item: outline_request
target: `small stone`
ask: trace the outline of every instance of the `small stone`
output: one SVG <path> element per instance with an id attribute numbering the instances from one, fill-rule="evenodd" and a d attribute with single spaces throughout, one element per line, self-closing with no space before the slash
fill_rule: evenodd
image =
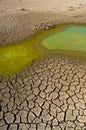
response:
<path id="1" fill-rule="evenodd" d="M 26 11 L 26 9 L 25 8 L 21 8 L 20 11 Z"/>

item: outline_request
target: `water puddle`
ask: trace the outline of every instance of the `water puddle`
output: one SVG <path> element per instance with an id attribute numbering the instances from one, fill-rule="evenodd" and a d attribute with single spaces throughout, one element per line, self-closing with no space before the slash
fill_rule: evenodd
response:
<path id="1" fill-rule="evenodd" d="M 46 48 L 50 50 L 60 50 L 75 51 L 86 52 L 86 28 L 84 27 L 72 26 L 70 27 L 69 27 L 60 32 L 55 33 L 49 36 L 42 41 L 41 44 L 42 45 Z"/>
<path id="2" fill-rule="evenodd" d="M 82 52 L 86 52 L 86 27 L 84 26 L 64 25 L 60 25 L 56 27 L 49 30 L 45 30 L 37 34 L 30 39 L 21 43 L 20 43 L 13 45 L 9 45 L 4 47 L 0 47 L 0 75 L 5 76 L 9 76 L 17 73 L 25 69 L 29 66 L 35 61 L 47 55 L 52 54 L 59 54 L 73 56 L 77 55 L 81 55 L 86 58 L 86 53 L 80 53 Z M 79 53 L 76 51 L 80 51 Z M 75 52 L 72 52 L 73 51 Z"/>

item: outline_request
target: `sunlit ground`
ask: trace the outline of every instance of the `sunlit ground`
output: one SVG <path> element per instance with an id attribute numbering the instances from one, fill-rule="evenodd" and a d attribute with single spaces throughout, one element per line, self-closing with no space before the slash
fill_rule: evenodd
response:
<path id="1" fill-rule="evenodd" d="M 77 56 L 86 57 L 86 53 L 80 53 L 82 52 L 86 52 L 86 28 L 83 24 L 83 26 L 65 25 L 60 25 L 56 27 L 49 30 L 46 30 L 39 33 L 32 37 L 31 39 L 24 42 L 13 45 L 10 45 L 3 47 L 0 48 L 0 75 L 2 75 L 7 76 L 12 75 L 21 71 L 25 69 L 35 61 L 47 55 L 52 54 L 59 54 L 73 56 Z"/>

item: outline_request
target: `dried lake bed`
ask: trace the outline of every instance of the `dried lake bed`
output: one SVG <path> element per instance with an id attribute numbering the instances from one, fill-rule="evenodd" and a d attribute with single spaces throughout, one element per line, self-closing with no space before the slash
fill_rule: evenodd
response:
<path id="1" fill-rule="evenodd" d="M 26 41 L 16 44 L 4 46 L 5 47 L 0 47 L 0 75 L 9 76 L 13 74 L 16 74 L 21 71 L 25 69 L 31 65 L 34 62 L 41 58 L 51 54 L 54 54 L 59 55 L 57 54 L 72 56 L 80 57 L 85 58 L 86 53 L 86 27 L 85 25 L 81 25 L 63 24 L 62 25 L 58 25 L 57 27 L 52 28 L 48 30 L 45 30 L 35 35 L 30 39 Z"/>

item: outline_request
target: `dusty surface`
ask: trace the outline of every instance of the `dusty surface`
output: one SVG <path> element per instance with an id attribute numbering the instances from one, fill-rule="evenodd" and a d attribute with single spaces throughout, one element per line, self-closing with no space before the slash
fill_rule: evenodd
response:
<path id="1" fill-rule="evenodd" d="M 11 79 L 10 77 L 8 81 L 4 82 L 2 78 L 1 80 L 0 85 L 0 130 L 85 130 L 86 128 L 86 67 L 85 63 L 83 66 L 80 62 L 74 62 L 76 61 L 72 58 L 68 58 L 59 56 L 54 56 L 45 59 L 41 61 L 40 62 L 35 64 L 30 68 L 24 72 L 18 75 L 16 75 L 16 78 Z"/>
<path id="2" fill-rule="evenodd" d="M 24 72 L 21 73 L 14 78 L 9 78 L 9 80 L 4 80 L 3 77 L 0 77 L 0 130 L 86 130 L 86 64 L 81 63 L 72 58 L 68 58 L 59 56 L 53 56 L 42 61 L 41 60 L 39 64 L 35 64 L 30 68 Z M 11 43 L 15 43 L 22 40 L 26 39 L 38 31 L 45 28 L 46 29 L 49 24 L 54 25 L 52 24 L 67 23 L 86 23 L 86 0 L 42 0 L 44 1 L 38 0 L 0 0 L 0 45 L 5 45 Z"/>
<path id="3" fill-rule="evenodd" d="M 56 25 L 60 23 L 86 23 L 86 0 L 42 0 L 44 1 L 40 0 L 0 0 L 0 45 L 5 45 L 10 43 L 14 43 L 27 39 L 39 30 L 41 30 L 45 28 L 50 24 L 56 24 Z"/>

